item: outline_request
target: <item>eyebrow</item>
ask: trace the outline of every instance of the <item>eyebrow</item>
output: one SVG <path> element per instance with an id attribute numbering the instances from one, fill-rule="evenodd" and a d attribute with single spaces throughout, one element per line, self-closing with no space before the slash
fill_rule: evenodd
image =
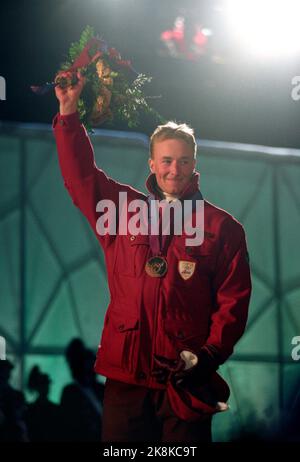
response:
<path id="1" fill-rule="evenodd" d="M 173 158 L 170 156 L 164 156 L 163 155 L 162 160 L 168 160 Z M 189 159 L 189 156 L 183 156 L 178 159 L 178 160 L 187 159 Z"/>

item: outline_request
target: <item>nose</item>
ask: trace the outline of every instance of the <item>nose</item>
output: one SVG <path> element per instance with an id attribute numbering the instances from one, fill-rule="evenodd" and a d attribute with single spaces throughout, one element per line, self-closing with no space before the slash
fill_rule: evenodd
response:
<path id="1" fill-rule="evenodd" d="M 179 164 L 175 161 L 174 160 L 171 164 L 170 168 L 170 172 L 175 176 L 179 174 L 180 170 L 180 168 Z"/>

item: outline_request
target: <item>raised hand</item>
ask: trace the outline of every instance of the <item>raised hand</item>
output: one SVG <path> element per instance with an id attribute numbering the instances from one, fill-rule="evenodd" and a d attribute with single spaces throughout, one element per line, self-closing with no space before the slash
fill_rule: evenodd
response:
<path id="1" fill-rule="evenodd" d="M 59 101 L 60 105 L 59 109 L 61 115 L 68 115 L 76 112 L 79 98 L 83 88 L 85 84 L 86 79 L 78 71 L 74 80 L 74 74 L 69 71 L 62 71 L 57 74 L 55 81 L 57 82 L 65 80 L 64 79 L 68 80 L 73 83 L 67 85 L 57 84 L 55 87 L 55 92 L 56 96 Z"/>

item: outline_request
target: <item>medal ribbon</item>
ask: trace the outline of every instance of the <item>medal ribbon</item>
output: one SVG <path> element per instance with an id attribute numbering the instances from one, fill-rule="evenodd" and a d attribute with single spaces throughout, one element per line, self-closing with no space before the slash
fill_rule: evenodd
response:
<path id="1" fill-rule="evenodd" d="M 162 217 L 161 213 L 158 221 L 159 225 L 159 234 L 152 234 L 151 229 L 149 235 L 149 241 L 151 252 L 153 256 L 158 255 L 166 255 L 168 247 L 170 243 L 173 236 L 174 226 L 173 212 L 172 214 L 170 214 L 171 218 L 170 229 L 170 234 L 168 235 L 164 234 L 160 234 L 161 227 L 162 221 Z M 151 201 L 156 200 L 154 195 L 150 194 L 148 197 L 148 222 L 149 228 L 151 225 L 151 212 L 153 208 L 157 213 L 157 207 L 151 207 Z M 196 204 L 196 200 L 203 200 L 203 196 L 199 190 L 188 200 L 192 200 L 192 211 L 194 211 Z M 158 217 L 155 217 L 157 221 Z M 161 207 L 159 210 L 162 211 Z"/>

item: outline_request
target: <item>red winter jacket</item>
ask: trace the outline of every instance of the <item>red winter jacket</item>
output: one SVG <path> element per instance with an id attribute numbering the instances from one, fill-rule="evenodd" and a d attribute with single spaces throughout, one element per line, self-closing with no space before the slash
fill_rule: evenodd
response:
<path id="1" fill-rule="evenodd" d="M 204 241 L 201 246 L 186 247 L 185 236 L 173 236 L 166 253 L 168 271 L 164 277 L 151 277 L 145 271 L 145 263 L 150 256 L 149 237 L 144 235 L 113 235 L 99 236 L 96 230 L 96 224 L 99 214 L 96 210 L 96 205 L 100 199 L 109 199 L 118 205 L 119 191 L 127 192 L 128 201 L 135 199 L 148 200 L 145 195 L 127 185 L 121 184 L 108 177 L 94 163 L 93 149 L 86 131 L 79 121 L 78 113 L 67 116 L 56 115 L 53 124 L 61 169 L 65 184 L 75 204 L 87 218 L 105 254 L 110 295 L 110 302 L 106 313 L 103 332 L 95 366 L 96 372 L 112 379 L 153 388 L 166 388 L 151 376 L 154 367 L 153 354 L 176 360 L 182 350 L 189 350 L 197 354 L 202 346 L 212 347 L 218 354 L 220 364 L 232 354 L 235 344 L 245 329 L 251 286 L 244 231 L 240 223 L 225 211 L 205 201 L 204 206 Z M 179 261 L 195 263 L 195 270 L 191 277 L 184 279 L 180 274 Z M 195 174 L 183 198 L 190 198 L 198 189 L 198 174 Z M 154 194 L 155 177 L 151 174 L 147 182 L 148 189 Z"/>

